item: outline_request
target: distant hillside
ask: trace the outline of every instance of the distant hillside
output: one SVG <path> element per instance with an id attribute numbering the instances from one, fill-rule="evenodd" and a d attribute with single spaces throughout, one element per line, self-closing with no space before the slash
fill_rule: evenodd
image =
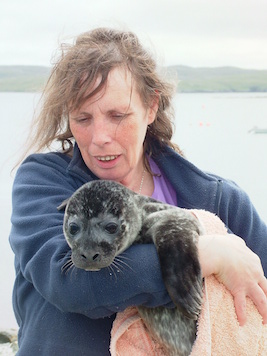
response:
<path id="1" fill-rule="evenodd" d="M 267 92 L 267 70 L 248 70 L 232 67 L 204 68 L 196 68 L 184 66 L 172 66 L 167 68 L 168 76 L 178 82 L 178 91 L 187 93 L 194 92 Z M 48 77 L 50 71 L 50 67 L 34 66 L 0 66 L 0 92 L 30 92 L 41 91 Z"/>
<path id="2" fill-rule="evenodd" d="M 171 74 L 177 76 L 178 84 L 178 91 L 181 92 L 267 92 L 267 70 L 250 70 L 233 67 L 202 68 L 195 68 L 184 66 L 173 66 L 168 68 Z"/>

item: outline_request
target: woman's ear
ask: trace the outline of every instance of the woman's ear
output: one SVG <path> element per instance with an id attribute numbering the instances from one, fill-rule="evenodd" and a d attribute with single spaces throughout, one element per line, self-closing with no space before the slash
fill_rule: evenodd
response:
<path id="1" fill-rule="evenodd" d="M 155 91 L 156 95 L 152 98 L 152 100 L 151 104 L 149 108 L 148 125 L 152 124 L 154 121 L 156 117 L 159 105 L 159 96 L 157 91 Z"/>

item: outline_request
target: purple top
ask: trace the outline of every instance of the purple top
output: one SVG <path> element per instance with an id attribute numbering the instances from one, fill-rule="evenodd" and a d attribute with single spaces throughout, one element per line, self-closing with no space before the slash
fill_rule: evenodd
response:
<path id="1" fill-rule="evenodd" d="M 153 160 L 152 158 L 148 158 L 149 163 L 151 169 L 153 173 L 158 174 L 153 176 L 154 186 L 154 190 L 151 197 L 155 199 L 164 203 L 167 203 L 171 205 L 177 206 L 177 200 L 176 193 L 172 186 L 156 164 Z"/>

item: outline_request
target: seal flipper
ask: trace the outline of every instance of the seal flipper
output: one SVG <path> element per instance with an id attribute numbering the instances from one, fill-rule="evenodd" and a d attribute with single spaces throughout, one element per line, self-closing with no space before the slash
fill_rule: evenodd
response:
<path id="1" fill-rule="evenodd" d="M 165 243 L 156 243 L 158 251 L 163 279 L 167 290 L 172 300 L 178 308 L 180 308 L 185 315 L 193 319 L 197 319 L 201 310 L 202 298 L 202 281 L 200 265 L 198 260 L 196 251 L 192 251 L 192 245 L 189 249 L 185 250 L 185 242 L 175 234 L 176 240 L 172 240 Z M 164 230 L 168 233 L 168 228 Z"/>
<path id="2" fill-rule="evenodd" d="M 63 210 L 65 209 L 67 205 L 69 200 L 71 199 L 69 198 L 67 199 L 65 199 L 57 208 L 58 211 Z"/>
<path id="3" fill-rule="evenodd" d="M 188 317 L 192 319 L 197 319 L 201 309 L 202 299 L 202 281 L 201 270 L 198 255 L 197 243 L 200 232 L 200 228 L 197 221 L 192 214 L 181 209 L 177 208 L 153 213 L 149 216 L 146 225 L 151 225 L 145 233 L 150 235 L 157 249 L 159 257 L 163 279 L 167 290 L 172 300 L 179 309 Z"/>

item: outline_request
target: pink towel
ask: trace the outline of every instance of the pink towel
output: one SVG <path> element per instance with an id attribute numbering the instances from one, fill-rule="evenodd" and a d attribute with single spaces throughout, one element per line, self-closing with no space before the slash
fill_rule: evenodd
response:
<path id="1" fill-rule="evenodd" d="M 203 304 L 197 327 L 197 337 L 190 356 L 248 356 L 267 355 L 267 325 L 262 325 L 262 318 L 251 300 L 247 297 L 247 321 L 245 325 L 240 328 L 236 315 L 232 296 L 228 290 L 213 276 L 205 277 Z M 111 339 L 110 350 L 112 356 L 163 356 L 164 352 L 160 345 L 149 334 L 147 329 L 139 315 L 136 307 L 131 307 L 122 312 L 117 314 L 111 333 Z M 227 234 L 226 228 L 220 219 L 214 215 L 208 212 L 200 210 L 192 210 L 192 212 L 199 220 L 202 224 L 206 234 Z"/>

